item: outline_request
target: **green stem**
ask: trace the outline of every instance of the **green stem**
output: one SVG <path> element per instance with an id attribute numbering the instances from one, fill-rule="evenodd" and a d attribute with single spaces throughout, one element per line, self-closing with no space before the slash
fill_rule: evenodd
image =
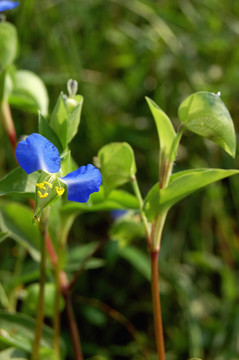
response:
<path id="1" fill-rule="evenodd" d="M 58 360 L 59 359 L 60 349 L 59 341 L 60 337 L 60 299 L 61 291 L 60 282 L 61 262 L 61 256 L 62 252 L 63 251 L 59 250 L 58 257 L 55 268 L 55 295 L 54 314 L 53 323 L 54 325 L 53 346 L 55 357 L 56 360 Z M 61 244 L 60 247 L 62 247 Z"/>
<path id="2" fill-rule="evenodd" d="M 60 357 L 60 298 L 61 294 L 65 291 L 66 283 L 62 284 L 61 278 L 62 270 L 62 263 L 64 251 L 66 243 L 69 230 L 74 219 L 74 216 L 70 216 L 68 217 L 62 218 L 61 225 L 58 232 L 58 236 L 59 246 L 57 252 L 57 258 L 55 258 L 56 263 L 55 264 L 55 302 L 53 320 L 53 327 L 54 331 L 53 340 L 53 347 L 55 355 L 55 360 L 58 360 Z"/>
<path id="3" fill-rule="evenodd" d="M 46 277 L 46 255 L 45 236 L 46 228 L 47 226 L 45 222 L 44 224 L 40 224 L 40 231 L 42 235 L 41 244 L 41 250 L 40 271 L 40 281 L 39 285 L 40 287 L 39 291 L 38 306 L 38 310 L 36 320 L 35 332 L 35 336 L 33 346 L 32 355 L 31 359 L 34 360 L 39 360 L 40 339 L 41 341 L 43 323 L 44 317 L 44 288 Z M 44 222 L 43 218 L 41 222 Z"/>
<path id="4" fill-rule="evenodd" d="M 165 351 L 164 346 L 163 327 L 162 322 L 161 307 L 159 289 L 158 263 L 158 256 L 159 252 L 155 251 L 150 253 L 151 263 L 151 283 L 152 291 L 153 307 L 154 321 L 155 333 L 157 350 L 158 356 L 158 360 L 165 360 Z"/>
<path id="5" fill-rule="evenodd" d="M 139 208 L 145 231 L 147 244 L 149 249 L 150 249 L 150 225 L 148 222 L 143 209 L 143 200 L 138 184 L 138 183 L 136 178 L 134 174 L 131 178 L 131 183 L 135 194 L 138 200 L 139 206 Z"/>

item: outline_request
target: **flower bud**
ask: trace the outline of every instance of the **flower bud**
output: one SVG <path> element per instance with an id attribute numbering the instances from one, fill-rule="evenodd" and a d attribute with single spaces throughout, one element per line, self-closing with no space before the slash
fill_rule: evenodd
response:
<path id="1" fill-rule="evenodd" d="M 76 95 L 78 88 L 78 82 L 75 80 L 69 79 L 67 83 L 67 88 L 69 95 L 69 97 L 74 97 Z"/>

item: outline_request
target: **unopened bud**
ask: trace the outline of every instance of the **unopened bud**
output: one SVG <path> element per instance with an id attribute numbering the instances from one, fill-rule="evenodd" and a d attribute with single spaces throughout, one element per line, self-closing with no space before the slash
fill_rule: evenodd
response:
<path id="1" fill-rule="evenodd" d="M 69 79 L 67 83 L 67 89 L 70 97 L 72 97 L 76 95 L 78 88 L 78 82 L 75 80 Z"/>

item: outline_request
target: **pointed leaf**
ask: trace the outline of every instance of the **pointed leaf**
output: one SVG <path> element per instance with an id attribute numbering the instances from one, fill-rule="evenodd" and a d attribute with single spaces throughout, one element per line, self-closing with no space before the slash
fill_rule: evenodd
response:
<path id="1" fill-rule="evenodd" d="M 190 170 L 184 171 L 177 173 L 171 177 L 171 181 L 167 187 L 159 191 L 158 183 L 150 190 L 145 200 L 144 207 L 145 213 L 149 221 L 153 221 L 158 214 L 164 211 L 168 211 L 173 205 L 190 194 L 201 188 L 214 182 L 233 175 L 239 174 L 238 170 L 207 169 L 206 169 L 199 169 L 195 170 Z"/>
<path id="2" fill-rule="evenodd" d="M 156 103 L 149 98 L 146 97 L 147 102 L 154 118 L 156 125 L 159 139 L 160 147 L 167 155 L 169 155 L 172 147 L 175 136 L 175 131 L 171 122 L 167 115 L 160 108 Z"/>
<path id="3" fill-rule="evenodd" d="M 103 178 L 103 182 L 106 195 L 110 193 L 113 189 L 130 181 L 132 176 L 134 176 L 136 172 L 136 166 L 135 162 L 134 153 L 130 145 L 126 143 L 113 143 L 106 145 L 98 151 L 98 156 L 100 167 L 101 173 Z"/>
<path id="4" fill-rule="evenodd" d="M 189 130 L 195 133 L 211 140 L 224 149 L 227 153 L 233 157 L 235 156 L 236 146 L 236 142 L 234 126 L 230 114 L 225 105 L 218 95 L 211 93 L 202 91 L 191 95 L 182 102 L 179 108 L 178 113 L 179 118 L 183 125 Z"/>
<path id="5" fill-rule="evenodd" d="M 42 80 L 37 75 L 30 71 L 26 70 L 18 70 L 15 75 L 15 79 L 13 91 L 9 99 L 10 104 L 16 107 L 21 109 L 26 110 L 37 113 L 38 109 L 43 115 L 47 115 L 48 111 L 48 104 L 49 102 L 48 97 L 47 90 Z"/>
<path id="6" fill-rule="evenodd" d="M 36 183 L 40 176 L 38 172 L 35 172 L 29 175 L 22 169 L 22 168 L 18 167 L 17 168 L 13 170 L 3 178 L 0 181 L 0 196 L 5 195 L 20 195 L 24 197 L 31 197 L 31 198 L 35 197 L 35 189 Z"/>

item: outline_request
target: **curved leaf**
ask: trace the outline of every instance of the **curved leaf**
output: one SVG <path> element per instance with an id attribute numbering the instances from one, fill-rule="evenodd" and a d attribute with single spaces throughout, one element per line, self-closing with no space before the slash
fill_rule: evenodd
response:
<path id="1" fill-rule="evenodd" d="M 30 71 L 26 70 L 18 70 L 15 75 L 15 81 L 13 91 L 9 99 L 9 103 L 14 106 L 19 108 L 37 113 L 38 110 L 44 115 L 46 116 L 48 112 L 48 104 L 49 102 L 48 97 L 47 90 L 42 80 L 37 75 Z"/>
<path id="2" fill-rule="evenodd" d="M 182 102 L 179 108 L 178 113 L 179 118 L 183 125 L 189 130 L 195 133 L 211 140 L 224 149 L 227 153 L 233 157 L 235 157 L 236 146 L 236 142 L 234 126 L 230 114 L 225 105 L 218 95 L 211 93 L 202 91 L 191 95 Z"/>

